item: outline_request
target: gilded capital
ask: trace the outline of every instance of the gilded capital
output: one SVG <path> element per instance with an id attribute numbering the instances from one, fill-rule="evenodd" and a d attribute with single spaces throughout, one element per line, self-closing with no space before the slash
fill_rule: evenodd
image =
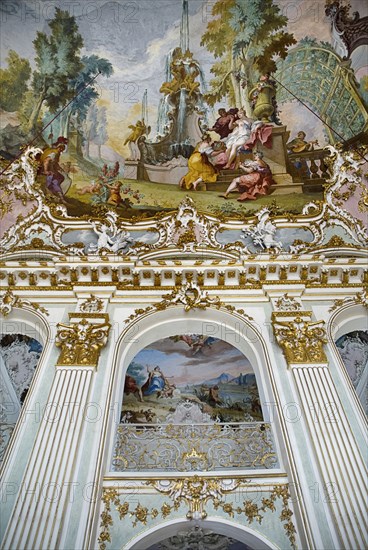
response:
<path id="1" fill-rule="evenodd" d="M 324 351 L 323 346 L 327 341 L 324 326 L 324 321 L 317 321 L 315 322 L 302 319 L 302 317 L 298 316 L 293 319 L 288 321 L 279 321 L 275 319 L 273 323 L 274 332 L 278 343 L 282 349 L 288 364 L 299 363 L 307 363 L 311 364 L 316 363 L 327 362 L 327 358 Z"/>
<path id="2" fill-rule="evenodd" d="M 82 366 L 93 366 L 97 367 L 100 351 L 106 344 L 111 325 L 108 323 L 93 324 L 83 317 L 81 320 L 69 325 L 59 323 L 57 326 L 58 330 L 55 344 L 62 349 L 58 360 L 57 365 L 61 366 L 65 365 Z"/>

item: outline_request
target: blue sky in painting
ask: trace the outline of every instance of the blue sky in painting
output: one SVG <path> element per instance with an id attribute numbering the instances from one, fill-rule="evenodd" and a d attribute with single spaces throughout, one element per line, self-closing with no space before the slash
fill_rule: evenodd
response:
<path id="1" fill-rule="evenodd" d="M 209 346 L 204 346 L 201 352 L 194 355 L 192 350 L 188 345 L 181 341 L 175 342 L 169 338 L 165 338 L 151 344 L 139 352 L 132 361 L 152 370 L 157 364 L 161 368 L 165 375 L 169 377 L 173 375 L 175 383 L 180 384 L 188 382 L 196 383 L 216 377 L 223 373 L 231 374 L 235 377 L 241 373 L 245 374 L 254 372 L 247 358 L 237 349 L 230 344 L 222 340 L 214 339 L 213 343 Z"/>
<path id="2" fill-rule="evenodd" d="M 49 20 L 53 17 L 55 6 L 66 9 L 75 16 L 84 41 L 83 55 L 95 54 L 106 58 L 113 64 L 114 73 L 110 79 L 98 78 L 101 105 L 108 107 L 109 134 L 112 146 L 121 154 L 124 150 L 121 145 L 129 131 L 127 126 L 141 117 L 140 106 L 144 91 L 148 89 L 149 121 L 154 136 L 156 130 L 157 110 L 161 96 L 159 89 L 164 80 L 165 60 L 169 51 L 179 45 L 182 0 L 56 0 L 11 0 L 0 2 L 1 39 L 0 46 L 0 59 L 3 66 L 9 49 L 14 49 L 22 56 L 27 57 L 34 68 L 34 52 L 32 43 L 38 30 L 47 31 Z M 282 13 L 290 18 L 288 28 L 298 40 L 307 35 L 322 40 L 331 41 L 329 21 L 324 14 L 324 1 L 302 0 L 293 3 L 288 0 L 278 0 Z M 201 38 L 211 17 L 212 0 L 189 0 L 190 48 L 201 66 L 207 82 L 211 79 L 210 69 L 214 60 L 211 54 L 200 45 Z M 321 126 L 316 117 L 294 102 L 282 105 L 281 120 L 288 125 L 292 135 L 302 128 L 306 131 L 309 139 L 318 138 L 323 143 L 324 139 Z M 368 3 L 363 0 L 352 0 L 352 11 L 358 10 L 362 16 L 366 15 Z M 210 109 L 208 114 L 210 123 L 215 119 L 216 109 Z"/>

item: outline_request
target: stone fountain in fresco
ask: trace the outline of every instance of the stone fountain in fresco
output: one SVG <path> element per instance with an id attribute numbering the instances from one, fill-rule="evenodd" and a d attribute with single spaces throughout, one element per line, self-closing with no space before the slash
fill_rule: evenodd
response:
<path id="1" fill-rule="evenodd" d="M 203 99 L 202 92 L 205 88 L 203 73 L 199 63 L 194 59 L 189 47 L 188 1 L 184 0 L 180 36 L 180 45 L 169 52 L 166 61 L 164 81 L 160 89 L 163 95 L 159 105 L 157 125 L 157 136 L 155 141 L 149 141 L 145 135 L 141 136 L 138 141 L 138 145 L 144 170 L 150 171 L 149 180 L 166 182 L 165 167 L 169 179 L 173 178 L 176 183 L 179 179 L 179 172 L 185 170 L 187 160 L 193 151 L 196 144 L 201 140 L 202 130 L 206 123 L 205 117 L 206 111 Z M 155 174 L 160 176 L 161 180 L 155 178 Z"/>
<path id="2" fill-rule="evenodd" d="M 187 49 L 184 53 L 182 47 L 178 47 L 169 53 L 167 61 L 166 80 L 161 86 L 160 91 L 164 96 L 160 102 L 157 126 L 158 130 L 158 137 L 154 143 L 147 142 L 145 136 L 141 137 L 138 144 L 143 162 L 152 164 L 163 163 L 179 156 L 189 158 L 196 144 L 201 138 L 202 133 L 200 125 L 204 115 L 204 110 L 202 106 L 202 95 L 200 91 L 200 84 L 201 70 L 197 61 L 193 59 L 193 54 Z"/>

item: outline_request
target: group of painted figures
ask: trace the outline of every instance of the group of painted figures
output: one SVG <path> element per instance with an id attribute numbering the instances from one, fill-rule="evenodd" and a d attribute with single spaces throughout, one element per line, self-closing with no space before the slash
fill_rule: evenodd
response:
<path id="1" fill-rule="evenodd" d="M 220 137 L 219 141 L 213 142 L 209 134 L 205 134 L 188 161 L 188 172 L 179 183 L 181 188 L 196 190 L 201 183 L 216 183 L 220 170 L 236 170 L 240 169 L 245 173 L 234 178 L 224 194 L 219 196 L 227 199 L 231 192 L 240 192 L 239 201 L 254 200 L 258 196 L 267 194 L 273 182 L 271 170 L 267 163 L 263 160 L 263 154 L 257 150 L 253 154 L 253 160 L 240 163 L 239 154 L 243 152 L 251 152 L 258 141 L 266 147 L 272 147 L 272 125 L 250 119 L 243 109 L 231 109 L 227 111 L 223 108 L 218 111 L 219 116 L 210 131 L 216 132 Z"/>
<path id="2" fill-rule="evenodd" d="M 220 137 L 219 141 L 213 141 L 209 133 L 205 133 L 188 160 L 188 172 L 179 182 L 180 187 L 187 190 L 196 190 L 201 183 L 209 184 L 215 183 L 221 170 L 242 171 L 232 180 L 225 193 L 219 196 L 226 200 L 232 192 L 240 193 L 238 201 L 252 200 L 268 194 L 274 181 L 270 167 L 263 159 L 263 153 L 255 149 L 255 145 L 259 143 L 268 148 L 272 147 L 272 125 L 259 120 L 254 121 L 248 117 L 243 109 L 231 109 L 227 111 L 223 108 L 218 110 L 219 116 L 210 131 L 216 132 Z M 46 189 L 66 205 L 65 193 L 72 182 L 60 162 L 60 156 L 67 149 L 68 140 L 61 136 L 56 142 L 44 150 L 40 159 L 40 172 L 46 176 Z M 120 165 L 116 163 L 110 170 L 105 164 L 98 179 L 78 191 L 79 196 L 89 192 L 95 195 L 92 200 L 94 204 L 105 203 L 117 206 L 122 202 L 122 182 L 117 180 Z M 299 132 L 297 136 L 287 144 L 289 152 L 299 153 L 310 150 L 317 141 L 309 142 L 305 141 L 305 132 Z M 141 198 L 139 192 L 126 187 L 123 192 L 132 196 L 139 202 Z M 240 154 L 253 152 L 253 159 L 240 163 Z"/>
<path id="3" fill-rule="evenodd" d="M 142 403 L 144 400 L 144 396 L 149 396 L 155 394 L 157 398 L 172 397 L 176 389 L 176 385 L 171 383 L 161 370 L 159 366 L 157 366 L 152 370 L 147 369 L 148 378 L 142 386 L 138 385 L 134 377 L 126 375 L 124 391 L 127 395 L 132 394 L 136 396 Z"/>

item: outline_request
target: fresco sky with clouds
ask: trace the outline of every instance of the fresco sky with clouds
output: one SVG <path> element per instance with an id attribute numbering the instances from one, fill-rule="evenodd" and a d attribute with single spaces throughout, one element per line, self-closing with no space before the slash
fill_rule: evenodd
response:
<path id="1" fill-rule="evenodd" d="M 179 44 L 182 0 L 122 0 L 116 1 L 94 0 L 60 0 L 56 2 L 48 0 L 5 0 L 0 3 L 1 23 L 2 28 L 0 54 L 3 67 L 8 49 L 15 49 L 19 55 L 28 58 L 34 68 L 34 52 L 32 43 L 38 30 L 47 31 L 47 23 L 53 16 L 55 5 L 75 15 L 84 43 L 83 54 L 95 54 L 108 59 L 114 67 L 114 75 L 109 79 L 100 78 L 101 96 L 99 103 L 108 107 L 110 146 L 123 153 L 122 143 L 129 131 L 126 127 L 140 118 L 140 103 L 145 89 L 148 89 L 149 121 L 154 131 L 156 126 L 157 108 L 161 96 L 159 89 L 164 79 L 165 58 L 168 52 Z M 305 0 L 299 1 L 279 0 L 280 9 L 289 17 L 289 29 L 298 40 L 307 34 L 320 40 L 330 41 L 330 24 L 324 13 L 324 0 Z M 210 18 L 212 1 L 189 0 L 190 49 L 201 65 L 207 81 L 211 78 L 210 69 L 214 58 L 206 49 L 200 46 L 201 37 Z M 323 139 L 321 125 L 313 115 L 294 103 L 282 106 L 281 119 L 293 133 L 302 128 L 313 133 L 309 136 Z M 361 0 L 354 0 L 351 6 L 365 16 L 368 5 Z M 216 116 L 212 111 L 209 121 Z"/>
<path id="2" fill-rule="evenodd" d="M 225 341 L 211 338 L 211 346 L 205 345 L 200 352 L 194 355 L 192 350 L 185 342 L 181 341 L 176 342 L 169 338 L 166 338 L 155 342 L 142 350 L 135 356 L 133 362 L 149 368 L 151 370 L 158 365 L 167 377 L 173 377 L 173 382 L 179 385 L 187 383 L 200 383 L 205 380 L 215 378 L 224 373 L 232 375 L 235 377 L 241 373 L 245 374 L 254 372 L 247 358 L 237 349 Z"/>

